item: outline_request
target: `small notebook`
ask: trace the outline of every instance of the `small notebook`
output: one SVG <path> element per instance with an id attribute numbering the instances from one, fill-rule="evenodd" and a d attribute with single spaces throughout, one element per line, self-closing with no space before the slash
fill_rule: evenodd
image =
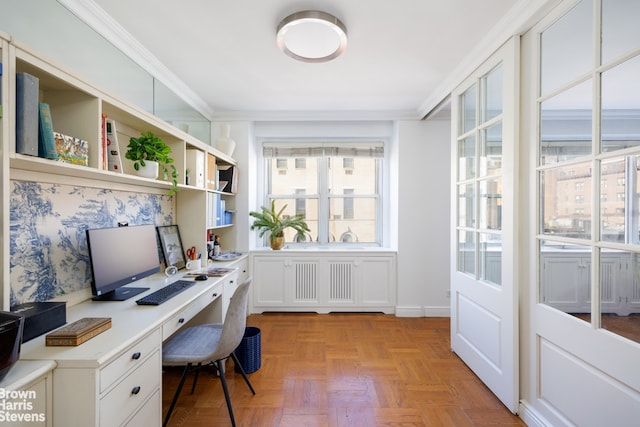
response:
<path id="1" fill-rule="evenodd" d="M 76 346 L 86 341 L 111 328 L 111 318 L 83 318 L 79 320 L 62 327 L 46 335 L 46 346 Z"/>

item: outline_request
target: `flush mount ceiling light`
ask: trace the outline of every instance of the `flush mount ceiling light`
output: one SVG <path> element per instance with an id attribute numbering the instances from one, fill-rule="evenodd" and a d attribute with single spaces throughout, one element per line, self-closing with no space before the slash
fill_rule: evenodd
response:
<path id="1" fill-rule="evenodd" d="M 284 53 L 297 60 L 305 62 L 327 62 L 337 57 L 346 49 L 347 39 L 346 29 L 343 23 L 335 17 L 327 13 L 318 11 L 303 11 L 289 15 L 281 21 L 277 29 L 277 44 Z"/>

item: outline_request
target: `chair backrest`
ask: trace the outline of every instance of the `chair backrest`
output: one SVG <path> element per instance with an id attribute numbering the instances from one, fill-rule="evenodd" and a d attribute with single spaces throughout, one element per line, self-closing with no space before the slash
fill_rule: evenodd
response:
<path id="1" fill-rule="evenodd" d="M 216 352 L 219 358 L 228 356 L 236 349 L 243 339 L 246 326 L 247 310 L 249 292 L 249 288 L 252 279 L 250 276 L 246 281 L 239 285 L 232 296 L 224 321 L 223 327 L 219 343 Z"/>

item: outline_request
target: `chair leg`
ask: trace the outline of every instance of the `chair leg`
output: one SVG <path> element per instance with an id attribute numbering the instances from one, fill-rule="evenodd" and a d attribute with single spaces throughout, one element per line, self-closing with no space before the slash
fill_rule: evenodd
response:
<path id="1" fill-rule="evenodd" d="M 192 364 L 188 364 L 184 369 L 179 383 L 168 411 L 167 415 L 166 415 L 163 423 L 163 427 L 166 427 L 172 413 L 176 404 L 181 391 L 185 382 L 188 371 Z"/>
<path id="2" fill-rule="evenodd" d="M 218 370 L 220 376 L 221 382 L 225 396 L 225 398 L 232 425 L 234 427 L 236 426 L 233 412 L 229 393 L 226 380 L 225 375 L 222 364 L 222 360 L 216 360 L 215 363 Z"/>
<path id="3" fill-rule="evenodd" d="M 193 395 L 200 371 L 202 364 L 203 363 L 198 363 L 198 364 L 195 369 L 195 373 L 191 391 L 192 396 Z"/>
<path id="4" fill-rule="evenodd" d="M 231 356 L 235 365 L 239 368 L 241 375 L 253 394 L 254 396 L 256 393 L 249 380 L 243 368 L 236 355 L 232 351 Z"/>

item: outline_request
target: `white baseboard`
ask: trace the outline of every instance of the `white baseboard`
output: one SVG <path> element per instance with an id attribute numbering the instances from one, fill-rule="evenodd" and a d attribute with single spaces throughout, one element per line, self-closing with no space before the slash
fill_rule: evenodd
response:
<path id="1" fill-rule="evenodd" d="M 431 306 L 431 307 L 428 306 L 424 308 L 424 316 L 427 317 L 450 317 L 450 307 L 448 306 L 439 307 L 435 306 Z"/>
<path id="2" fill-rule="evenodd" d="M 448 306 L 444 307 L 430 307 L 408 306 L 401 307 L 397 306 L 395 310 L 395 315 L 398 317 L 450 317 L 450 309 Z"/>
<path id="3" fill-rule="evenodd" d="M 548 427 L 552 426 L 541 414 L 529 405 L 526 400 L 521 400 L 520 402 L 518 414 L 520 418 L 524 421 L 527 426 L 532 427 Z"/>
<path id="4" fill-rule="evenodd" d="M 396 317 L 424 317 L 424 312 L 422 307 L 416 306 L 406 307 L 402 307 L 396 306 L 395 313 Z"/>

